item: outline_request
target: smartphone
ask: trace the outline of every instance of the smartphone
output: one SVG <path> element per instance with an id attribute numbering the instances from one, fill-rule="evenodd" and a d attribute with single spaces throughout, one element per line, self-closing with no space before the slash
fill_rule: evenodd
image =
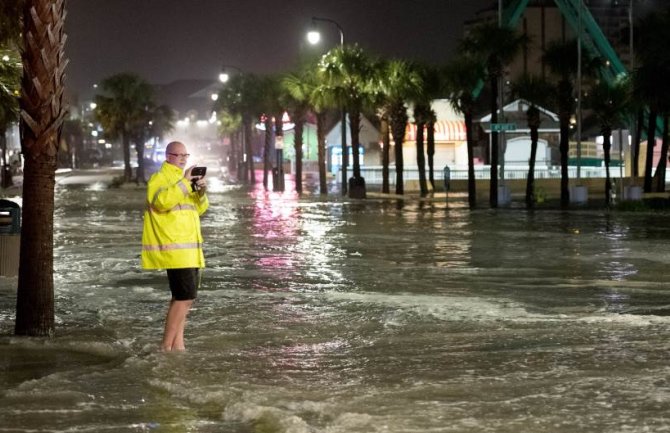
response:
<path id="1" fill-rule="evenodd" d="M 196 176 L 201 177 L 205 176 L 207 168 L 208 167 L 194 167 L 191 171 L 191 176 Z"/>

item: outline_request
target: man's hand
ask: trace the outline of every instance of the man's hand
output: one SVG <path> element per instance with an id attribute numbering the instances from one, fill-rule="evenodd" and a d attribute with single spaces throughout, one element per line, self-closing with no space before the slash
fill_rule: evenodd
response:
<path id="1" fill-rule="evenodd" d="M 205 193 L 206 189 L 206 183 L 205 176 L 192 176 L 191 172 L 196 166 L 196 164 L 186 169 L 184 176 L 193 186 L 194 183 L 197 187 L 197 191 L 201 197 Z"/>
<path id="2" fill-rule="evenodd" d="M 197 191 L 200 196 L 204 195 L 206 191 L 206 180 L 204 179 L 205 176 L 200 177 L 196 177 L 192 179 L 198 179 L 195 182 L 197 186 Z"/>

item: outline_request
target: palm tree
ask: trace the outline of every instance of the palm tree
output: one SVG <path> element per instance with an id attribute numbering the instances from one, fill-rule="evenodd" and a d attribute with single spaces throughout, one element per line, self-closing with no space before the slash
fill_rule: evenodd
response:
<path id="1" fill-rule="evenodd" d="M 474 27 L 461 43 L 461 49 L 481 58 L 485 61 L 491 92 L 490 108 L 491 112 L 491 124 L 498 123 L 498 98 L 499 88 L 498 83 L 503 74 L 503 67 L 514 59 L 516 55 L 526 42 L 526 36 L 518 35 L 515 30 L 507 27 L 499 27 L 496 23 L 488 22 Z M 492 130 L 491 169 L 490 194 L 490 205 L 495 208 L 498 204 L 497 196 L 498 184 L 498 170 L 499 156 L 498 133 Z"/>
<path id="2" fill-rule="evenodd" d="M 11 172 L 8 167 L 8 163 L 6 153 L 7 148 L 6 137 L 6 132 L 10 125 L 18 120 L 19 112 L 19 95 L 21 72 L 21 64 L 14 50 L 4 49 L 0 49 L 0 57 L 6 57 L 10 60 L 4 61 L 0 61 L 0 145 L 1 153 L 0 157 L 1 169 L 1 178 L 0 185 L 4 188 L 12 185 Z"/>
<path id="3" fill-rule="evenodd" d="M 230 140 L 230 145 L 227 157 L 227 163 L 228 172 L 237 175 L 237 171 L 240 164 L 241 146 L 241 138 L 242 134 L 240 132 L 242 125 L 242 120 L 240 114 L 233 114 L 223 109 L 216 111 L 218 123 L 218 132 L 220 136 L 227 136 Z"/>
<path id="4" fill-rule="evenodd" d="M 260 79 L 261 90 L 258 110 L 259 108 L 262 112 L 262 118 L 265 128 L 265 135 L 263 157 L 263 184 L 266 190 L 268 189 L 268 175 L 272 168 L 272 157 L 271 153 L 273 146 L 273 137 L 283 135 L 281 123 L 281 114 L 277 117 L 277 113 L 283 112 L 280 102 L 280 95 L 281 91 L 279 78 L 274 76 L 265 76 Z M 273 188 L 276 192 L 278 179 L 274 179 Z M 277 164 L 282 163 L 277 160 Z"/>
<path id="5" fill-rule="evenodd" d="M 528 104 L 528 108 L 526 112 L 527 122 L 530 131 L 531 143 L 531 149 L 529 161 L 529 168 L 527 179 L 525 200 L 528 208 L 532 208 L 535 203 L 535 196 L 534 175 L 539 135 L 539 129 L 541 121 L 539 106 L 544 105 L 552 98 L 552 94 L 553 88 L 550 83 L 539 77 L 528 75 L 523 75 L 519 80 L 512 85 L 512 91 L 516 96 L 525 100 Z"/>
<path id="6" fill-rule="evenodd" d="M 167 105 L 159 105 L 152 110 L 151 115 L 150 128 L 149 132 L 151 137 L 157 139 L 163 138 L 165 134 L 172 131 L 176 120 L 176 116 L 174 110 Z"/>
<path id="7" fill-rule="evenodd" d="M 435 140 L 434 141 L 435 125 L 437 119 L 436 114 L 431 107 L 431 103 L 433 100 L 443 96 L 444 84 L 439 69 L 426 65 L 420 65 L 419 70 L 421 77 L 423 90 L 415 105 L 415 118 L 417 106 L 419 108 L 420 118 L 424 122 L 426 133 L 426 155 L 428 170 L 428 180 L 431 186 L 431 190 L 435 191 L 434 168 Z M 421 168 L 419 168 L 420 184 L 422 175 Z M 427 194 L 428 190 L 426 185 L 425 193 L 422 189 L 422 195 Z M 425 179 L 425 171 L 423 175 Z"/>
<path id="8" fill-rule="evenodd" d="M 390 148 L 387 135 L 384 131 L 390 129 L 395 144 L 396 194 L 400 195 L 404 194 L 404 184 L 403 173 L 404 165 L 402 149 L 408 120 L 406 103 L 417 99 L 422 92 L 423 86 L 420 74 L 410 63 L 399 60 L 377 63 L 375 75 L 374 88 L 378 96 L 378 101 L 377 105 L 381 107 L 380 114 L 382 121 L 382 139 L 386 140 L 383 149 L 383 192 L 388 193 L 388 169 Z M 388 122 L 384 126 L 384 119 Z"/>
<path id="9" fill-rule="evenodd" d="M 135 134 L 136 151 L 138 162 L 138 167 L 136 177 L 136 183 L 146 183 L 144 151 L 146 142 L 152 139 L 156 142 L 168 132 L 173 129 L 176 116 L 174 112 L 169 106 L 165 105 L 154 106 L 153 104 L 147 107 L 144 114 L 143 112 L 142 120 L 138 125 Z"/>
<path id="10" fill-rule="evenodd" d="M 361 112 L 372 103 L 373 96 L 372 83 L 372 78 L 374 70 L 372 62 L 359 46 L 341 46 L 331 50 L 323 56 L 319 65 L 319 78 L 331 93 L 332 97 L 341 106 L 345 108 L 349 116 L 353 158 L 353 178 L 349 179 L 349 197 L 354 198 L 365 198 L 366 194 L 365 182 L 360 173 L 360 161 L 359 154 L 360 144 L 359 139 Z"/>
<path id="11" fill-rule="evenodd" d="M 22 3 L 23 21 L 22 34 L 24 43 L 21 55 L 23 66 L 22 90 L 20 99 L 22 132 L 22 149 L 25 160 L 23 192 L 22 226 L 15 331 L 16 335 L 51 336 L 55 333 L 53 268 L 53 223 L 56 158 L 62 125 L 67 111 L 64 99 L 64 85 L 66 61 L 64 54 L 65 35 L 64 30 L 65 0 L 26 0 Z"/>
<path id="12" fill-rule="evenodd" d="M 95 112 L 96 120 L 100 122 L 108 138 L 113 139 L 121 138 L 124 156 L 124 180 L 130 183 L 132 176 L 132 169 L 130 163 L 130 146 L 133 138 L 137 139 L 140 131 L 144 130 L 149 120 L 148 116 L 149 108 L 153 106 L 154 92 L 150 84 L 135 74 L 129 73 L 121 73 L 106 78 L 101 82 L 100 87 L 105 94 L 96 95 L 94 99 L 97 105 Z M 138 167 L 142 164 L 143 154 L 143 143 L 135 143 L 138 147 Z"/>
<path id="13" fill-rule="evenodd" d="M 562 42 L 557 41 L 550 44 L 543 55 L 543 60 L 558 80 L 556 87 L 556 93 L 560 130 L 560 141 L 559 146 L 561 166 L 561 192 L 560 197 L 561 207 L 565 208 L 569 206 L 569 190 L 568 159 L 569 147 L 570 119 L 575 110 L 575 103 L 573 82 L 576 78 L 578 68 L 577 47 L 577 41 L 573 40 Z"/>
<path id="14" fill-rule="evenodd" d="M 424 132 L 432 111 L 429 104 L 423 103 L 416 103 L 414 106 L 414 117 L 416 128 L 416 160 L 419 176 L 420 196 L 424 197 L 428 194 L 428 190 L 426 178 L 425 167 L 424 138 Z"/>
<path id="15" fill-rule="evenodd" d="M 84 129 L 84 121 L 80 118 L 71 118 L 64 121 L 62 134 L 63 140 L 67 142 L 67 146 L 69 150 L 70 166 L 72 168 L 80 168 L 82 159 L 84 139 L 85 134 Z"/>
<path id="16" fill-rule="evenodd" d="M 612 187 L 610 173 L 611 139 L 612 129 L 616 126 L 623 125 L 628 108 L 628 85 L 626 81 L 617 81 L 611 84 L 605 81 L 601 81 L 591 88 L 585 100 L 586 106 L 592 110 L 600 125 L 600 130 L 603 137 L 603 141 L 604 161 L 606 170 L 605 193 L 605 201 L 608 206 L 611 204 L 611 193 Z"/>
<path id="17" fill-rule="evenodd" d="M 657 114 L 662 116 L 664 125 L 663 138 L 664 143 L 661 152 L 661 157 L 656 173 L 658 189 L 664 191 L 666 161 L 668 144 L 667 143 L 666 118 L 670 110 L 668 99 L 670 95 L 670 86 L 667 82 L 667 77 L 670 72 L 670 55 L 667 49 L 667 43 L 670 37 L 670 6 L 661 11 L 649 15 L 640 21 L 640 26 L 638 46 L 636 53 L 641 64 L 634 73 L 634 93 L 637 98 L 645 102 L 649 108 L 649 114 L 647 132 L 647 158 L 645 163 L 644 186 L 644 192 L 652 192 L 652 164 L 653 150 L 657 128 Z"/>
<path id="18" fill-rule="evenodd" d="M 634 93 L 636 97 L 645 102 L 649 108 L 647 132 L 647 152 L 645 161 L 644 180 L 644 192 L 652 192 L 653 149 L 655 145 L 656 127 L 657 117 L 663 103 L 662 99 L 664 95 L 659 91 L 666 79 L 662 68 L 658 68 L 652 63 L 648 63 L 637 68 L 634 75 Z"/>
<path id="19" fill-rule="evenodd" d="M 219 96 L 215 105 L 215 109 L 220 110 L 224 110 L 232 114 L 241 116 L 242 122 L 242 133 L 244 138 L 243 167 L 242 173 L 238 172 L 238 176 L 243 181 L 249 180 L 251 184 L 255 184 L 255 175 L 251 140 L 253 121 L 262 115 L 263 85 L 261 78 L 253 74 L 239 74 L 232 77 L 220 91 Z"/>
<path id="20" fill-rule="evenodd" d="M 428 180 L 431 186 L 431 190 L 435 192 L 434 164 L 435 146 L 435 125 L 437 121 L 437 116 L 434 110 L 430 109 L 426 114 L 426 149 L 428 168 Z"/>
<path id="21" fill-rule="evenodd" d="M 303 134 L 306 115 L 310 108 L 310 95 L 314 87 L 313 83 L 309 82 L 310 71 L 304 66 L 298 73 L 288 74 L 284 76 L 281 82 L 283 90 L 286 95 L 287 103 L 292 118 L 295 125 L 294 144 L 296 162 L 295 185 L 296 192 L 302 193 L 303 189 L 302 176 L 302 160 Z M 324 162 L 324 191 L 325 189 L 325 160 Z"/>
<path id="22" fill-rule="evenodd" d="M 478 59 L 468 54 L 461 54 L 451 60 L 444 70 L 444 84 L 454 110 L 463 114 L 466 128 L 467 151 L 468 157 L 468 202 L 471 209 L 476 208 L 476 182 L 474 170 L 474 148 L 473 125 L 473 115 L 478 95 L 474 90 L 485 74 L 484 64 Z"/>

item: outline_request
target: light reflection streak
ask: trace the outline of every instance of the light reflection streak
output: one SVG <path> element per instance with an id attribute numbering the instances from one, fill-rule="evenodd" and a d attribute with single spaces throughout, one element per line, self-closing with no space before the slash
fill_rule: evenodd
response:
<path id="1" fill-rule="evenodd" d="M 254 207 L 252 219 L 251 234 L 254 240 L 256 253 L 253 264 L 266 277 L 260 286 L 278 286 L 287 291 L 286 282 L 297 275 L 317 275 L 321 278 L 332 271 L 328 269 L 332 260 L 329 253 L 333 248 L 327 237 L 330 230 L 334 226 L 330 222 L 330 215 L 323 216 L 320 212 L 319 202 L 315 204 L 302 202 L 299 195 L 290 186 L 292 182 L 286 182 L 286 191 L 282 192 L 266 191 L 261 183 L 251 192 Z"/>

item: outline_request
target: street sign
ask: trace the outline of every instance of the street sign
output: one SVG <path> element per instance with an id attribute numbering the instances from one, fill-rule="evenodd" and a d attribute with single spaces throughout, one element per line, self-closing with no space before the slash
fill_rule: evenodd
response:
<path id="1" fill-rule="evenodd" d="M 489 126 L 491 126 L 491 131 L 512 131 L 516 130 L 516 124 L 512 123 L 493 123 Z"/>

